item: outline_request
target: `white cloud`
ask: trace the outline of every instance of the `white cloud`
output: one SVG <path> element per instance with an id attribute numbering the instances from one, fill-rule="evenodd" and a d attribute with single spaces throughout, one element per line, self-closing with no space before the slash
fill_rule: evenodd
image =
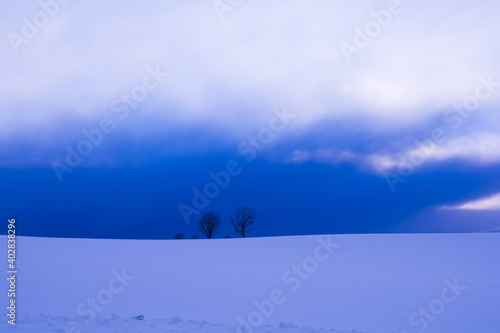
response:
<path id="1" fill-rule="evenodd" d="M 393 130 L 403 126 L 416 127 L 474 91 L 478 76 L 500 73 L 497 57 L 500 45 L 491 41 L 491 34 L 500 28 L 497 14 L 500 2 L 442 4 L 402 1 L 404 9 L 368 46 L 347 63 L 339 47 L 341 42 L 353 43 L 355 26 L 363 27 L 371 19 L 370 11 L 386 9 L 387 1 L 370 0 L 343 2 L 322 0 L 312 3 L 301 1 L 246 1 L 221 21 L 208 1 L 165 1 L 105 3 L 94 1 L 70 2 L 17 54 L 10 51 L 7 38 L 3 40 L 0 62 L 7 65 L 0 70 L 0 144 L 20 136 L 39 142 L 32 128 L 47 128 L 57 119 L 83 119 L 90 122 L 110 114 L 110 104 L 115 98 L 128 91 L 142 79 L 146 67 L 160 64 L 171 76 L 146 99 L 141 117 L 157 124 L 187 128 L 201 119 L 208 125 L 216 124 L 230 133 L 242 133 L 267 121 L 271 109 L 285 105 L 299 116 L 296 125 L 303 130 L 325 119 L 376 119 L 365 123 L 350 123 L 355 130 Z M 0 16 L 0 32 L 5 35 L 10 31 L 19 32 L 23 16 L 30 17 L 37 8 L 22 2 L 10 3 Z M 437 151 L 435 159 L 446 159 L 459 155 L 473 155 L 476 142 L 464 143 Z M 355 152 L 319 151 L 311 155 L 326 161 L 362 160 Z M 375 152 L 363 161 L 383 170 L 394 166 L 394 156 Z M 497 94 L 480 105 L 486 122 L 494 117 L 500 101 Z M 50 134 L 70 133 L 66 126 L 58 126 Z M 491 149 L 486 146 L 480 157 L 491 158 Z M 134 131 L 146 131 L 134 124 Z M 463 144 L 470 147 L 461 152 Z"/>
<path id="2" fill-rule="evenodd" d="M 296 150 L 292 152 L 291 156 L 286 159 L 286 163 L 304 163 L 308 161 L 312 161 L 334 165 L 347 162 L 357 165 L 362 168 L 373 171 L 382 175 L 389 171 L 396 170 L 401 166 L 417 169 L 433 163 L 446 161 L 454 159 L 461 159 L 473 164 L 480 165 L 486 165 L 494 163 L 500 163 L 500 135 L 495 133 L 475 133 L 452 138 L 441 144 L 427 140 L 422 140 L 410 145 L 410 149 L 403 146 L 403 150 L 396 150 L 389 153 L 372 153 L 358 152 L 334 148 L 327 149 L 323 148 L 310 150 Z"/>
<path id="3" fill-rule="evenodd" d="M 441 208 L 451 209 L 470 210 L 500 210 L 500 193 L 495 195 L 480 199 L 467 202 L 459 205 L 453 206 L 446 206 Z"/>
<path id="4" fill-rule="evenodd" d="M 41 112 L 37 104 L 41 102 L 55 115 L 61 112 L 79 112 L 80 103 L 91 101 L 83 114 L 90 116 L 101 111 L 118 94 L 126 90 L 140 78 L 145 67 L 159 62 L 174 74 L 170 85 L 166 85 L 156 97 L 158 104 L 173 104 L 195 117 L 208 111 L 214 119 L 227 110 L 217 111 L 222 99 L 257 97 L 271 103 L 287 102 L 303 112 L 303 119 L 317 120 L 328 114 L 365 113 L 392 118 L 417 119 L 436 111 L 471 91 L 479 74 L 489 74 L 483 69 L 499 67 L 494 56 L 498 48 L 484 32 L 498 30 L 499 23 L 491 7 L 498 4 L 473 5 L 482 16 L 472 15 L 470 5 L 438 6 L 432 4 L 432 15 L 426 5 L 413 5 L 403 1 L 404 11 L 391 22 L 372 43 L 347 65 L 338 45 L 341 41 L 352 42 L 355 26 L 362 26 L 373 18 L 365 13 L 386 8 L 386 1 L 362 1 L 355 4 L 326 1 L 317 2 L 313 5 L 302 1 L 250 2 L 238 7 L 224 22 L 219 20 L 209 2 L 157 2 L 147 3 L 124 2 L 119 6 L 93 2 L 67 4 L 37 37 L 21 47 L 20 54 L 3 54 L 2 59 L 10 62 L 10 66 L 2 70 L 3 83 L 0 92 L 4 105 L 14 104 L 20 100 L 31 102 L 32 106 L 1 118 L 3 125 L 33 112 Z M 17 6 L 15 12 L 29 16 L 34 8 Z M 19 29 L 21 22 L 10 21 L 10 27 L 3 26 L 2 31 Z M 435 21 L 450 28 L 436 28 Z M 165 116 L 158 112 L 153 117 Z"/>
<path id="5" fill-rule="evenodd" d="M 450 139 L 441 144 L 435 142 L 427 141 L 423 144 L 414 143 L 410 149 L 395 152 L 391 154 L 381 154 L 377 153 L 371 154 L 366 157 L 366 162 L 376 171 L 382 173 L 396 168 L 401 165 L 410 165 L 415 168 L 421 167 L 431 163 L 440 162 L 455 159 L 462 159 L 474 164 L 483 165 L 500 162 L 500 135 L 496 133 L 472 133 L 474 134 L 464 135 Z"/>
<path id="6" fill-rule="evenodd" d="M 352 161 L 358 157 L 350 151 L 335 149 L 337 148 L 327 149 L 320 148 L 313 151 L 309 152 L 301 150 L 296 150 L 292 152 L 292 156 L 290 158 L 286 159 L 286 163 L 291 163 L 300 164 L 308 161 L 312 161 L 335 165 L 339 164 L 346 161 Z"/>

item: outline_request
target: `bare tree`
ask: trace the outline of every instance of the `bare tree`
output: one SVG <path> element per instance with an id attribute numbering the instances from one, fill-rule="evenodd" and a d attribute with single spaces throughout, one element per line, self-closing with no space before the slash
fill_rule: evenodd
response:
<path id="1" fill-rule="evenodd" d="M 254 228 L 250 229 L 249 228 L 254 222 L 257 215 L 255 209 L 246 207 L 240 207 L 235 212 L 235 218 L 231 220 L 234 230 L 244 238 L 246 233 L 250 231 L 254 230 Z"/>
<path id="2" fill-rule="evenodd" d="M 209 212 L 204 214 L 201 219 L 199 223 L 198 228 L 201 232 L 204 235 L 209 239 L 210 239 L 218 232 L 220 227 L 221 221 L 220 217 L 215 213 L 211 211 Z"/>

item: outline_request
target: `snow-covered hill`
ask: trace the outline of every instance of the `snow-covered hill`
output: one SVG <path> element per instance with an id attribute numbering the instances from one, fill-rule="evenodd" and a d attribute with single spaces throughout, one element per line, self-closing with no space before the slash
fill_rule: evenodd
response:
<path id="1" fill-rule="evenodd" d="M 498 333 L 500 328 L 500 265 L 497 259 L 500 249 L 500 233 L 483 234 L 343 235 L 203 240 L 102 240 L 17 237 L 17 256 L 18 272 L 16 284 L 17 327 L 7 324 L 6 306 L 0 326 L 1 332 L 258 332 L 338 332 L 401 333 L 405 332 Z M 0 285 L 3 305 L 8 305 L 8 281 L 4 278 Z M 7 273 L 7 250 L 0 268 Z M 6 250 L 6 237 L 1 235 L 1 247 Z M 134 319 L 143 314 L 144 320 Z"/>

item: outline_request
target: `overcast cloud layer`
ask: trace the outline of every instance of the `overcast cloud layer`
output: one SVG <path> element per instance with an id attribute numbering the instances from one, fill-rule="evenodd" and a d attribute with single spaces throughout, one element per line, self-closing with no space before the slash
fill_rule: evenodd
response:
<path id="1" fill-rule="evenodd" d="M 2 39 L 0 98 L 0 126 L 2 147 L 16 138 L 39 153 L 63 151 L 64 146 L 81 139 L 81 125 L 96 126 L 102 117 L 117 116 L 111 110 L 113 102 L 142 82 L 148 67 L 160 67 L 169 77 L 132 111 L 140 114 L 137 122 L 120 123 L 120 130 L 161 142 L 173 128 L 184 127 L 188 136 L 191 127 L 203 122 L 205 132 L 218 131 L 214 144 L 241 139 L 266 124 L 273 108 L 285 106 L 299 116 L 288 136 L 303 135 L 325 121 L 332 132 L 348 127 L 343 135 L 393 133 L 397 137 L 403 131 L 416 139 L 425 139 L 416 134 L 430 135 L 429 121 L 451 125 L 442 116 L 473 93 L 484 80 L 500 82 L 500 70 L 497 59 L 499 45 L 493 41 L 500 28 L 497 15 L 500 4 L 494 1 L 439 3 L 424 1 L 400 1 L 399 10 L 364 49 L 346 59 L 340 46 L 345 43 L 355 46 L 356 27 L 362 28 L 373 19 L 372 11 L 388 10 L 388 1 L 317 1 L 313 4 L 302 1 L 275 1 L 271 2 L 244 1 L 221 20 L 210 1 L 170 2 L 123 2 L 119 8 L 110 3 L 72 2 L 60 6 L 59 10 L 35 36 L 13 50 L 7 34 L 12 32 L 22 36 L 23 16 L 30 20 L 41 9 L 37 3 L 8 4 L 2 15 L 1 34 L 6 37 Z M 434 158 L 440 160 L 455 157 L 480 159 L 486 162 L 499 162 L 498 148 L 483 152 L 476 149 L 497 140 L 499 94 L 494 91 L 475 110 Z M 372 149 L 368 140 L 354 154 L 374 154 L 375 160 L 386 159 L 385 165 L 391 165 L 392 154 L 413 150 L 411 139 L 406 146 L 395 147 L 387 143 Z M 314 155 L 315 148 L 346 150 L 334 138 L 324 147 L 313 147 L 306 153 Z M 29 164 L 29 160 L 17 155 L 14 159 Z M 150 133 L 148 124 L 155 124 L 155 134 Z M 40 136 L 48 138 L 41 147 Z M 2 164 L 9 165 L 4 155 Z M 287 156 L 294 150 L 285 149 Z"/>

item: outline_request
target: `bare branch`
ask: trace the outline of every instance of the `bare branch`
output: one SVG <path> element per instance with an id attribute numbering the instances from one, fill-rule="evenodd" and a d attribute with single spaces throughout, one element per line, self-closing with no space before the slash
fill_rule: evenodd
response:
<path id="1" fill-rule="evenodd" d="M 210 239 L 218 232 L 220 227 L 221 221 L 220 217 L 215 213 L 211 211 L 209 212 L 204 214 L 201 219 L 199 223 L 198 228 L 201 232 L 204 235 L 209 239 Z"/>
<path id="2" fill-rule="evenodd" d="M 254 228 L 248 228 L 253 224 L 255 219 L 257 215 L 255 209 L 247 207 L 241 207 L 236 210 L 234 214 L 235 214 L 235 218 L 231 220 L 234 230 L 244 238 L 247 232 L 254 230 Z"/>

